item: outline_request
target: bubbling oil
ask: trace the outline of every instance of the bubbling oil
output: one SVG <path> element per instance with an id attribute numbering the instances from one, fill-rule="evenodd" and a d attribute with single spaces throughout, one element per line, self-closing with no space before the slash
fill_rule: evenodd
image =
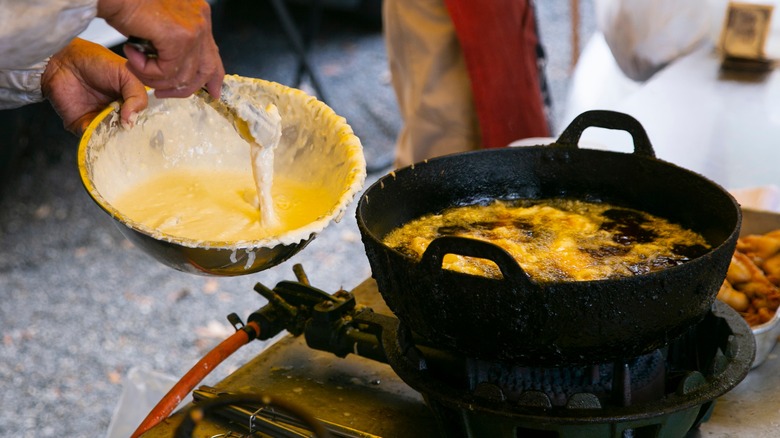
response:
<path id="1" fill-rule="evenodd" d="M 327 214 L 331 205 L 327 203 L 330 198 L 324 189 L 301 183 L 280 175 L 275 176 L 270 196 L 279 221 L 271 226 L 263 226 L 262 212 L 257 205 L 257 187 L 251 173 L 223 170 L 193 168 L 189 169 L 173 169 L 152 177 L 122 193 L 113 204 L 115 208 L 128 218 L 147 227 L 171 236 L 201 241 L 235 242 L 266 239 L 304 226 Z"/>
<path id="2" fill-rule="evenodd" d="M 414 220 L 390 232 L 383 240 L 384 244 L 419 260 L 431 241 L 442 236 L 458 236 L 488 241 L 506 250 L 532 279 L 542 282 L 599 280 L 643 274 L 678 265 L 707 252 L 710 246 L 701 235 L 662 218 L 637 210 L 572 199 L 496 201 L 491 203 L 450 208 L 438 214 L 431 214 Z M 498 278 L 502 275 L 493 261 L 447 253 L 442 262 L 443 268 L 471 274 Z"/>

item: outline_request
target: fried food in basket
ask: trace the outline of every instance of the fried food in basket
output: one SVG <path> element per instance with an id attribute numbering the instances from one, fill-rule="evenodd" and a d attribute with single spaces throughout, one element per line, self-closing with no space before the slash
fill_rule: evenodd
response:
<path id="1" fill-rule="evenodd" d="M 771 320 L 780 305 L 780 229 L 761 235 L 748 235 L 739 239 L 724 282 L 720 289 L 717 297 L 739 312 L 750 326 L 756 326 Z"/>

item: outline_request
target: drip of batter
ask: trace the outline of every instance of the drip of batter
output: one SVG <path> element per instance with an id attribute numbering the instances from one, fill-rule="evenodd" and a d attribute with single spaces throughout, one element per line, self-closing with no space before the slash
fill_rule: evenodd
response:
<path id="1" fill-rule="evenodd" d="M 243 96 L 233 93 L 228 89 L 223 89 L 222 101 L 235 112 L 234 122 L 242 137 L 250 143 L 250 151 L 253 174 L 257 191 L 257 197 L 254 201 L 256 207 L 260 209 L 260 218 L 261 226 L 268 228 L 277 228 L 280 224 L 280 220 L 275 210 L 271 190 L 273 185 L 274 153 L 279 143 L 281 136 L 281 117 L 276 106 L 270 103 L 264 108 L 260 108 L 254 105 Z"/>

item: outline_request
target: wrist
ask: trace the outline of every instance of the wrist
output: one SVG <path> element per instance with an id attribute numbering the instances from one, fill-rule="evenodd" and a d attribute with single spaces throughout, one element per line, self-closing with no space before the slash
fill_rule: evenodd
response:
<path id="1" fill-rule="evenodd" d="M 50 83 L 52 78 L 56 75 L 56 71 L 60 69 L 60 63 L 56 60 L 57 54 L 55 54 L 44 61 L 39 78 L 40 82 L 40 90 L 42 98 L 48 98 L 51 94 L 51 90 Z"/>

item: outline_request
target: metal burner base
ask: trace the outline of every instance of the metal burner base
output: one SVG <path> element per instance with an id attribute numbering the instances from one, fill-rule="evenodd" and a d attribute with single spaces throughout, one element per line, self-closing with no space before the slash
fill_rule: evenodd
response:
<path id="1" fill-rule="evenodd" d="M 665 348 L 668 363 L 667 392 L 661 399 L 633 404 L 629 401 L 606 403 L 590 393 L 574 394 L 563 407 L 554 406 L 544 393 L 536 391 L 525 392 L 519 400 L 507 401 L 498 390 L 482 391 L 456 387 L 440 379 L 441 372 L 430 370 L 423 351 L 408 345 L 403 332 L 385 333 L 383 340 L 389 363 L 402 380 L 424 395 L 447 437 L 484 437 L 546 436 L 563 438 L 592 437 L 618 438 L 633 437 L 680 438 L 708 416 L 714 400 L 736 386 L 749 372 L 755 353 L 755 342 L 749 327 L 737 313 L 721 302 L 716 302 L 711 313 L 701 324 Z"/>
<path id="2" fill-rule="evenodd" d="M 321 418 L 361 431 L 365 436 L 427 438 L 440 435 L 439 423 L 421 395 L 402 380 L 388 365 L 352 355 L 343 358 L 309 348 L 302 337 L 285 336 L 221 381 L 212 385 L 222 391 L 231 392 L 257 390 L 289 401 Z M 688 438 L 726 438 L 736 436 L 767 438 L 776 436 L 776 425 L 780 418 L 777 414 L 776 389 L 780 384 L 780 356 L 771 353 L 765 363 L 751 372 L 740 385 L 718 398 L 711 415 L 699 428 L 688 432 Z M 196 436 L 209 437 L 230 432 L 246 434 L 246 426 L 228 421 L 221 417 L 209 417 L 198 427 Z M 358 302 L 372 308 L 378 313 L 390 314 L 378 293 L 374 281 L 369 279 L 353 290 Z M 697 405 L 693 400 L 689 407 L 682 407 L 674 416 L 679 416 L 682 423 L 698 422 L 698 417 L 706 417 L 713 402 Z M 144 438 L 171 437 L 183 414 L 184 408 L 145 434 Z M 544 430 L 549 420 L 528 418 L 528 423 L 536 432 L 526 434 L 525 428 L 517 430 L 519 436 L 557 436 L 554 431 Z M 634 418 L 635 429 L 628 436 L 640 438 L 653 431 L 651 419 Z M 468 421 L 470 429 L 474 422 L 486 422 L 481 412 L 471 412 Z M 599 429 L 581 436 L 608 436 Z M 729 378 L 738 381 L 739 375 Z"/>

